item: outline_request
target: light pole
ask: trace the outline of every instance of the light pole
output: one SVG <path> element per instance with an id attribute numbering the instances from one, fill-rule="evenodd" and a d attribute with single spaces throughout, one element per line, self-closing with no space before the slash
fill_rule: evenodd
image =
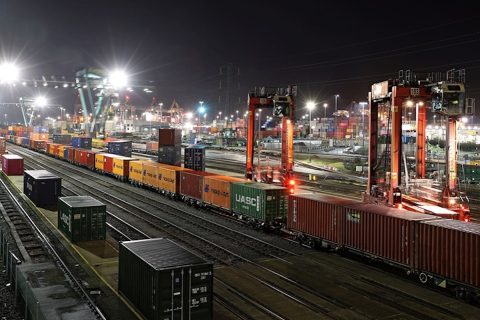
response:
<path id="1" fill-rule="evenodd" d="M 328 105 L 329 104 L 325 103 L 323 104 L 324 110 L 324 118 L 326 118 L 326 112 Z"/>
<path id="2" fill-rule="evenodd" d="M 365 108 L 365 104 L 366 106 L 367 102 L 360 102 L 360 103 L 362 107 L 362 148 L 364 148 L 365 138 L 365 126 L 364 122 Z"/>
<path id="3" fill-rule="evenodd" d="M 162 111 L 163 103 L 161 102 L 159 103 L 160 111 L 160 123 L 164 122 L 163 121 L 163 116 Z"/>
<path id="4" fill-rule="evenodd" d="M 311 146 L 313 132 L 312 131 L 312 123 L 311 118 L 312 110 L 314 110 L 316 105 L 316 103 L 312 101 L 308 101 L 310 102 L 307 102 L 306 107 L 309 111 L 309 162 L 311 162 L 311 152 L 312 144 Z"/>
<path id="5" fill-rule="evenodd" d="M 334 98 L 335 96 L 335 113 L 337 110 L 337 106 L 338 102 L 339 94 L 335 94 Z"/>

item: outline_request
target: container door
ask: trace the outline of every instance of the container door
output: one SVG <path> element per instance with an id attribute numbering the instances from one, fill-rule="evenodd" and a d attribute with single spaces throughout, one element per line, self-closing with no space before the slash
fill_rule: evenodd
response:
<path id="1" fill-rule="evenodd" d="M 183 288 L 184 280 L 184 268 L 172 270 L 172 308 L 173 306 L 172 319 L 177 320 L 183 319 L 182 315 L 184 310 L 184 292 Z"/>

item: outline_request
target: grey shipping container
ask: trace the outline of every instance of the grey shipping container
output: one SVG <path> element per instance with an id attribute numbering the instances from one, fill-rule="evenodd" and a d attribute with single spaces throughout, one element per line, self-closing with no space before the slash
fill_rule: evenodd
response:
<path id="1" fill-rule="evenodd" d="M 182 141 L 182 133 L 180 129 L 159 129 L 159 146 L 172 146 L 181 145 Z"/>
<path id="2" fill-rule="evenodd" d="M 131 157 L 132 153 L 132 141 L 130 140 L 120 140 L 116 141 L 112 141 L 108 142 L 108 153 L 125 156 L 126 157 Z"/>
<path id="3" fill-rule="evenodd" d="M 200 320 L 212 319 L 213 279 L 213 264 L 206 261 L 168 239 L 152 239 L 121 242 L 119 250 L 119 292 L 127 298 L 143 315 L 146 319 L 153 320 L 193 319 Z"/>
<path id="4" fill-rule="evenodd" d="M 184 149 L 184 167 L 190 169 L 198 171 L 205 171 L 205 148 L 203 147 L 188 147 Z"/>
<path id="5" fill-rule="evenodd" d="M 106 205 L 99 201 L 89 196 L 72 196 L 68 197 L 60 197 L 58 204 L 58 229 L 62 232 L 73 242 L 96 240 L 102 240 L 106 239 Z"/>
<path id="6" fill-rule="evenodd" d="M 280 219 L 281 220 L 286 218 L 288 208 L 288 196 L 286 188 L 267 184 L 252 182 L 248 182 L 246 183 L 233 183 L 231 187 L 231 207 L 233 212 L 244 215 L 262 222 L 270 222 L 276 219 Z"/>
<path id="7" fill-rule="evenodd" d="M 72 136 L 68 134 L 53 134 L 53 138 L 52 139 L 53 143 L 56 143 L 65 145 L 69 145 L 71 144 Z"/>
<path id="8" fill-rule="evenodd" d="M 57 204 L 58 198 L 61 194 L 61 178 L 58 177 L 45 170 L 24 170 L 24 193 L 35 205 L 40 206 L 49 206 Z"/>
<path id="9" fill-rule="evenodd" d="M 182 165 L 181 164 L 181 146 L 160 146 L 158 150 L 158 162 L 161 163 L 178 166 Z"/>

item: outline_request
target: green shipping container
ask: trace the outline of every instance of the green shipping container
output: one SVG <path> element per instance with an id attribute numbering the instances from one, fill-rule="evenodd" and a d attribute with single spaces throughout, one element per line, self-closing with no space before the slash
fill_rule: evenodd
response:
<path id="1" fill-rule="evenodd" d="M 209 320 L 213 318 L 213 264 L 208 262 L 168 239 L 159 238 L 142 240 L 121 242 L 119 248 L 119 263 L 118 284 L 119 292 L 124 296 L 141 312 L 145 319 L 154 320 L 165 320 L 184 319 Z"/>
<path id="2" fill-rule="evenodd" d="M 231 207 L 233 212 L 235 213 L 244 215 L 262 222 L 270 222 L 276 219 L 285 219 L 287 215 L 288 205 L 288 196 L 286 188 L 267 184 L 252 182 L 248 182 L 246 183 L 233 183 L 231 189 Z"/>
<path id="3" fill-rule="evenodd" d="M 75 242 L 95 240 L 102 240 L 106 239 L 106 205 L 91 197 L 87 196 L 72 196 L 68 197 L 63 197 L 59 198 L 58 207 L 58 228 L 69 238 L 71 242 Z"/>

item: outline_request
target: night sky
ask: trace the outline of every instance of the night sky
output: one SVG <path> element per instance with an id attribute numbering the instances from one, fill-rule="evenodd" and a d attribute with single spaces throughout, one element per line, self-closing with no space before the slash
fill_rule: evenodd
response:
<path id="1" fill-rule="evenodd" d="M 0 32 L 1 60 L 14 60 L 22 68 L 22 78 L 56 75 L 72 76 L 79 67 L 94 66 L 110 69 L 117 67 L 124 68 L 132 77 L 131 81 L 140 84 L 154 84 L 157 88 L 158 99 L 169 105 L 174 98 L 188 110 L 199 100 L 203 100 L 213 109 L 218 108 L 219 83 L 226 75 L 219 75 L 220 67 L 230 65 L 241 74 L 233 77 L 235 92 L 245 98 L 249 90 L 256 86 L 285 86 L 289 84 L 299 84 L 300 91 L 299 104 L 310 98 L 333 105 L 333 94 L 340 94 L 340 106 L 355 100 L 365 100 L 371 84 L 394 76 L 399 69 L 412 69 L 418 71 L 445 71 L 452 68 L 467 68 L 467 95 L 480 98 L 480 15 L 475 5 L 460 1 L 448 2 L 444 5 L 432 1 L 422 2 L 352 1 L 142 1 L 112 1 L 0 0 Z M 68 93 L 48 92 L 48 96 L 72 109 L 75 101 L 74 91 Z M 0 87 L 1 102 L 12 102 L 19 93 Z M 232 102 L 232 110 L 246 107 Z"/>

